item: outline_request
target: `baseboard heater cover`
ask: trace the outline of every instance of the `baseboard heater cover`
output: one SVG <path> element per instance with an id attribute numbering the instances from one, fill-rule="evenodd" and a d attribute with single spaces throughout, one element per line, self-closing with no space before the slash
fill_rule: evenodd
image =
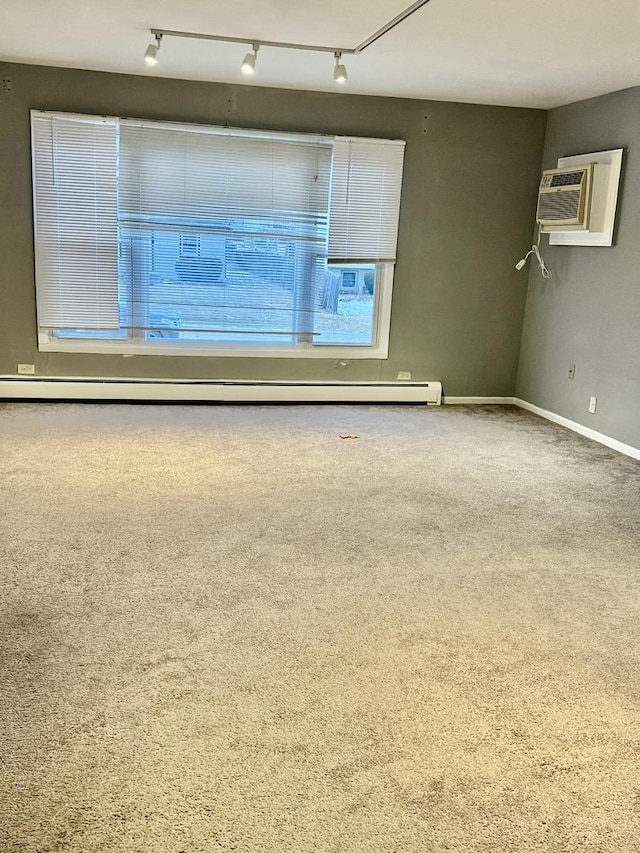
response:
<path id="1" fill-rule="evenodd" d="M 323 382 L 216 380 L 168 380 L 120 378 L 54 377 L 40 377 L 0 376 L 0 399 L 9 400 L 111 400 L 209 402 L 282 402 L 406 403 L 440 405 L 442 401 L 442 386 L 440 381 L 418 382 L 405 381 L 395 382 Z"/>

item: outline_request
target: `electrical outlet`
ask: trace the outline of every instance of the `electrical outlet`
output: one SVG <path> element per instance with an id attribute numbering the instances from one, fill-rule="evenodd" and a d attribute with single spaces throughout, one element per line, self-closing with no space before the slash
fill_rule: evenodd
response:
<path id="1" fill-rule="evenodd" d="M 397 380 L 406 381 L 411 380 L 412 375 L 411 371 L 398 371 L 397 376 Z"/>
<path id="2" fill-rule="evenodd" d="M 17 366 L 17 371 L 18 375 L 35 375 L 35 364 L 19 363 Z"/>
<path id="3" fill-rule="evenodd" d="M 10 92 L 12 89 L 12 83 L 11 78 L 2 78 L 1 83 L 0 83 L 2 91 L 6 92 Z"/>
<path id="4" fill-rule="evenodd" d="M 575 365 L 576 364 L 572 363 L 569 365 L 568 378 L 570 379 L 574 379 L 575 377 Z"/>
<path id="5" fill-rule="evenodd" d="M 589 413 L 593 414 L 596 412 L 597 402 L 597 398 L 593 396 L 590 397 L 589 407 L 588 409 Z"/>

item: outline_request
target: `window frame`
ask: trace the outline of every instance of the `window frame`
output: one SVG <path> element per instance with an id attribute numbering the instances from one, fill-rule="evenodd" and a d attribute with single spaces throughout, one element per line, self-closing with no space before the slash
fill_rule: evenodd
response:
<path id="1" fill-rule="evenodd" d="M 139 317 L 128 318 L 132 328 L 114 331 L 113 335 L 86 336 L 91 330 L 78 331 L 78 337 L 73 337 L 73 329 L 59 330 L 39 327 L 37 333 L 38 350 L 45 352 L 57 352 L 107 354 L 124 356 L 139 355 L 250 358 L 265 358 L 388 359 L 395 260 L 386 260 L 375 263 L 375 278 L 371 344 L 314 341 L 309 334 L 296 333 L 292 343 L 229 342 L 215 341 L 190 342 L 168 337 L 149 336 L 148 322 L 142 323 Z M 180 239 L 180 257 L 197 257 L 200 253 L 200 236 L 193 235 L 197 251 L 184 253 L 182 233 Z M 179 127 L 184 125 L 152 121 L 147 123 L 160 127 Z M 345 267 L 350 265 L 350 260 L 336 260 L 328 264 Z M 243 131 L 248 135 L 260 133 L 275 137 L 287 135 L 267 132 Z M 51 115 L 69 116 L 75 118 L 75 114 L 47 113 Z M 146 301 L 142 310 L 146 314 L 150 308 Z M 110 121 L 109 117 L 87 117 Z M 35 199 L 35 162 L 34 158 L 34 203 Z M 34 110 L 31 115 L 45 112 Z M 296 134 L 296 136 L 313 136 L 308 134 Z M 354 261 L 355 266 L 364 262 Z"/>

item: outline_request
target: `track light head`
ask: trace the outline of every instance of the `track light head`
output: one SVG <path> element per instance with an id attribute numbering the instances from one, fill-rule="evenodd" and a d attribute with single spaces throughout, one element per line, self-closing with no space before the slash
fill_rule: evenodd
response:
<path id="1" fill-rule="evenodd" d="M 144 60 L 148 66 L 155 66 L 157 63 L 157 54 L 161 46 L 162 34 L 155 34 L 156 44 L 150 43 L 145 51 Z"/>
<path id="2" fill-rule="evenodd" d="M 153 44 L 149 44 L 146 50 L 144 57 L 145 63 L 150 66 L 155 66 L 157 63 L 157 46 Z"/>
<path id="3" fill-rule="evenodd" d="M 242 74 L 249 76 L 254 74 L 259 46 L 258 44 L 253 44 L 253 52 L 248 52 L 243 61 L 241 68 Z"/>
<path id="4" fill-rule="evenodd" d="M 347 70 L 345 65 L 340 62 L 341 58 L 341 53 L 334 53 L 336 62 L 335 65 L 333 79 L 336 84 L 343 85 L 347 82 L 348 78 Z"/>
<path id="5" fill-rule="evenodd" d="M 242 64 L 241 69 L 242 73 L 248 76 L 253 75 L 255 71 L 256 58 L 254 54 L 250 52 L 248 52 L 245 57 Z"/>

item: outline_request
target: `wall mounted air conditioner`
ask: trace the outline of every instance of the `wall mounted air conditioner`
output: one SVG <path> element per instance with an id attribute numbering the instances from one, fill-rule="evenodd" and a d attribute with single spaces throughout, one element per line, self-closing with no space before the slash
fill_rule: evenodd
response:
<path id="1" fill-rule="evenodd" d="M 539 189 L 536 219 L 543 232 L 587 231 L 589 227 L 589 218 L 594 164 L 590 163 L 580 166 L 552 169 L 543 171 Z"/>

